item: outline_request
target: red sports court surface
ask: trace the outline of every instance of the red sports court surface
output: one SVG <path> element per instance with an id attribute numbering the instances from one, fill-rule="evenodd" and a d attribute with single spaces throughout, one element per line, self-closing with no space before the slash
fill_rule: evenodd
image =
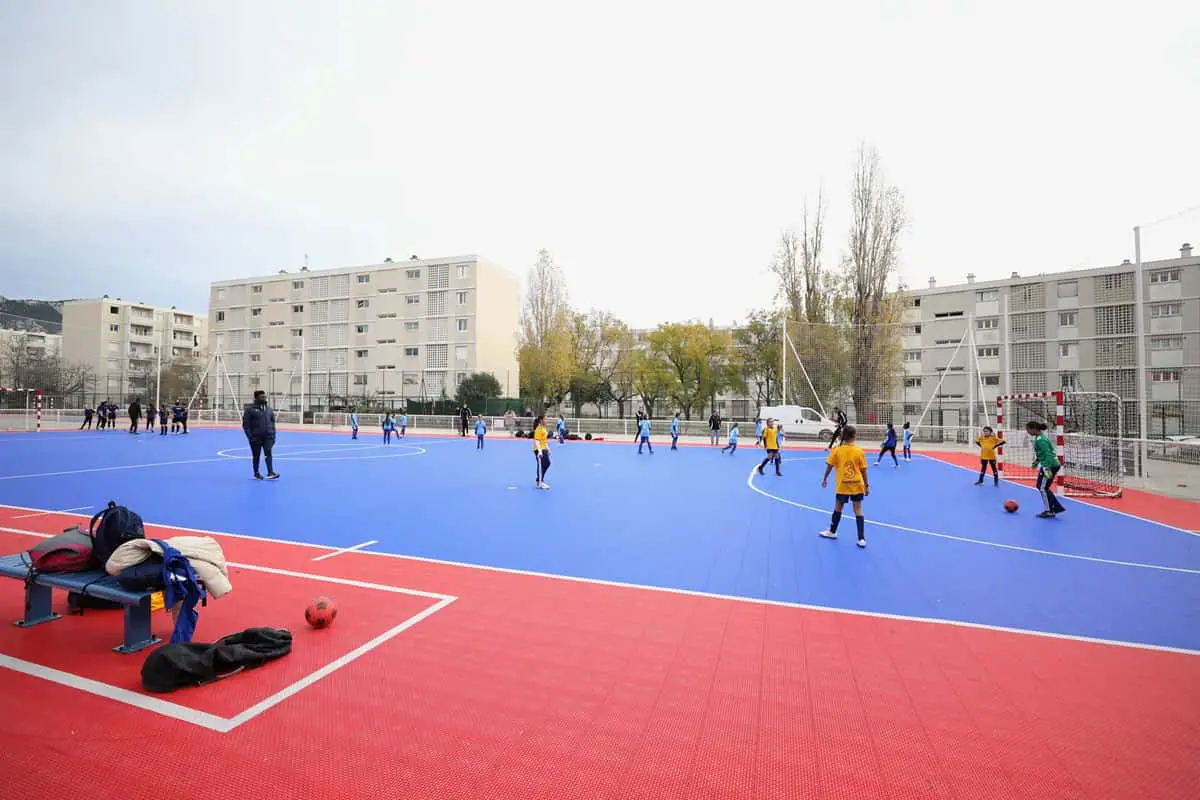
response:
<path id="1" fill-rule="evenodd" d="M 109 652 L 119 635 L 119 612 L 95 612 L 27 630 L 0 626 L 0 654 L 53 669 L 37 676 L 6 670 L 0 707 L 0 797 L 13 798 L 301 797 L 536 798 L 1195 798 L 1200 781 L 1200 673 L 1195 656 L 979 629 L 580 582 L 353 553 L 315 562 L 321 548 L 221 537 L 234 571 L 235 592 L 201 610 L 201 632 L 216 635 L 254 625 L 286 625 L 296 633 L 294 652 L 283 660 L 216 684 L 159 697 L 175 708 L 140 708 L 139 658 Z M 329 631 L 309 631 L 300 622 L 303 602 L 318 592 L 337 596 L 343 612 Z M 51 515 L 15 520 L 12 510 L 0 510 L 1 526 L 53 533 L 76 519 Z M 0 581 L 0 615 L 19 617 L 21 595 L 18 581 Z M 248 718 L 245 712 L 321 670 L 328 673 Z M 30 537 L 0 532 L 5 553 L 29 547 Z M 245 718 L 224 732 L 202 723 Z M 67 686 L 66 673 L 99 683 Z M 160 614 L 158 633 L 169 634 L 169 616 Z"/>

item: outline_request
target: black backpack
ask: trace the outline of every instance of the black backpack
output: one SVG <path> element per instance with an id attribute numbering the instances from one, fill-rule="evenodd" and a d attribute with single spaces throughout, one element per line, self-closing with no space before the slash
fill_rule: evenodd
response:
<path id="1" fill-rule="evenodd" d="M 89 527 L 89 533 L 93 542 L 93 558 L 103 567 L 115 551 L 126 542 L 145 538 L 143 520 L 139 515 L 123 506 L 119 506 L 113 501 L 109 501 L 107 507 L 92 517 Z"/>

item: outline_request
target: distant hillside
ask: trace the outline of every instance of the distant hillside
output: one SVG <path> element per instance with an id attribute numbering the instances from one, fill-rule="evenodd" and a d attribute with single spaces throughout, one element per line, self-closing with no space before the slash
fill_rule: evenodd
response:
<path id="1" fill-rule="evenodd" d="M 28 299 L 11 299 L 0 296 L 0 328 L 6 329 L 35 331 L 58 334 L 62 329 L 62 314 L 63 300 L 51 301 Z"/>

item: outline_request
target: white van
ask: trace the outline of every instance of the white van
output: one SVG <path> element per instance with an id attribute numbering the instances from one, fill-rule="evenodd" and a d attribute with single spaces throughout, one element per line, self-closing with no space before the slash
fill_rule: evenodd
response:
<path id="1" fill-rule="evenodd" d="M 783 427 L 785 436 L 790 439 L 802 437 L 820 439 L 827 442 L 836 427 L 835 422 L 825 417 L 819 412 L 811 408 L 792 405 L 765 407 L 760 408 L 758 416 L 765 422 L 769 418 L 773 418 Z"/>

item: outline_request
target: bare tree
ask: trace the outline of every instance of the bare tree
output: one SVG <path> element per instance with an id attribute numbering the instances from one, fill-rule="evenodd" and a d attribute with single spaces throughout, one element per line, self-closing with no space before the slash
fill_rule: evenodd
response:
<path id="1" fill-rule="evenodd" d="M 822 265 L 825 207 L 823 193 L 819 191 L 817 195 L 815 213 L 810 217 L 808 202 L 805 201 L 801 235 L 800 267 L 802 272 L 804 305 L 804 318 L 813 323 L 823 323 L 828 321 L 829 302 L 826 293 L 827 279 Z"/>
<path id="2" fill-rule="evenodd" d="M 888 290 L 888 282 L 897 267 L 899 237 L 908 223 L 903 198 L 898 188 L 886 181 L 876 149 L 865 144 L 860 147 L 858 160 L 852 182 L 851 203 L 852 219 L 849 231 L 845 302 L 850 329 L 851 390 L 856 412 L 862 413 L 880 398 L 880 391 L 886 391 L 893 372 L 892 362 L 899 358 L 899 336 L 895 325 L 898 315 L 898 296 Z"/>
<path id="3" fill-rule="evenodd" d="M 778 296 L 785 301 L 789 318 L 798 319 L 803 315 L 805 293 L 804 274 L 801 268 L 800 259 L 803 244 L 794 231 L 786 230 L 780 236 L 779 248 L 771 265 L 771 271 L 776 277 Z"/>

